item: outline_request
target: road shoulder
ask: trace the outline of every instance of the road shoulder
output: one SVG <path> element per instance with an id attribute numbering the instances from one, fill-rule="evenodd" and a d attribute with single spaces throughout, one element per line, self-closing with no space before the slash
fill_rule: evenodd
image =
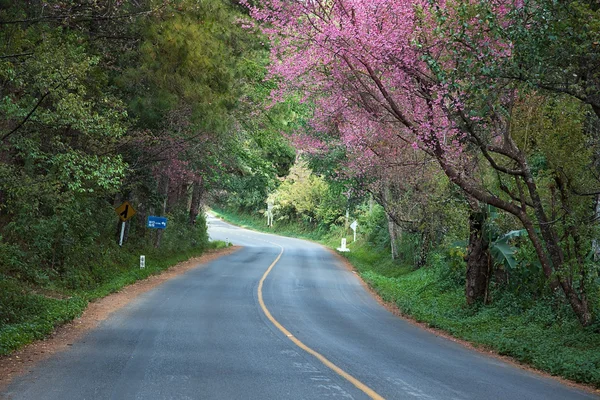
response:
<path id="1" fill-rule="evenodd" d="M 464 347 L 489 357 L 496 359 L 540 376 L 547 379 L 551 379 L 570 387 L 574 388 L 596 395 L 600 395 L 600 390 L 591 385 L 576 382 L 536 369 L 529 365 L 520 362 L 512 357 L 501 355 L 491 349 L 484 346 L 475 344 L 471 342 L 457 338 L 445 331 L 431 327 L 425 322 L 421 322 L 409 315 L 405 313 L 394 303 L 386 301 L 380 296 L 378 292 L 363 279 L 356 268 L 349 260 L 333 249 L 323 246 L 326 249 L 335 257 L 344 268 L 354 273 L 361 284 L 379 304 L 397 317 L 411 324 L 438 336 L 459 344 Z"/>
<path id="2" fill-rule="evenodd" d="M 0 357 L 0 391 L 4 390 L 13 379 L 28 372 L 38 363 L 57 353 L 67 349 L 87 332 L 95 328 L 98 324 L 106 319 L 114 312 L 124 307 L 140 295 L 192 269 L 204 266 L 208 263 L 220 257 L 231 254 L 242 247 L 232 246 L 224 249 L 210 250 L 202 255 L 177 264 L 165 270 L 161 274 L 154 275 L 125 287 L 119 291 L 90 303 L 81 316 L 70 322 L 57 328 L 49 337 L 32 343 L 9 355 Z"/>

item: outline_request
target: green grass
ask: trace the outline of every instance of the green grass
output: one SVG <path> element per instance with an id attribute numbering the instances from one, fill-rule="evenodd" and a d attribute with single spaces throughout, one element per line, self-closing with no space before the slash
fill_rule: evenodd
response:
<path id="1" fill-rule="evenodd" d="M 396 304 L 405 315 L 455 336 L 507 356 L 552 374 L 600 388 L 600 335 L 591 328 L 582 328 L 565 302 L 555 298 L 535 298 L 498 291 L 492 293 L 492 304 L 468 307 L 465 302 L 461 275 L 451 271 L 444 258 L 437 254 L 431 254 L 428 267 L 415 270 L 406 266 L 399 266 L 390 260 L 389 251 L 360 240 L 356 243 L 350 243 L 351 252 L 343 254 L 354 266 L 363 278 L 385 301 Z M 339 247 L 339 234 L 318 232 L 306 233 L 303 229 L 289 225 L 270 229 L 264 226 L 264 219 L 237 215 L 218 209 L 215 214 L 236 224 L 263 231 L 315 240 L 331 248 Z"/>
<path id="2" fill-rule="evenodd" d="M 400 278 L 386 277 L 370 271 L 360 273 L 367 283 L 377 291 L 384 300 L 395 303 L 405 313 L 418 321 L 427 323 L 431 326 L 446 331 L 454 336 L 494 350 L 502 355 L 507 355 L 542 370 L 579 382 L 591 384 L 600 388 L 600 335 L 591 329 L 582 328 L 574 317 L 566 310 L 554 310 L 551 299 L 538 299 L 525 306 L 524 300 L 505 293 L 497 293 L 495 301 L 490 305 L 470 308 L 465 306 L 463 288 L 441 289 L 438 270 L 431 268 L 417 270 Z"/>
<path id="3" fill-rule="evenodd" d="M 146 269 L 139 269 L 139 256 L 129 253 L 119 259 L 120 265 L 114 265 L 99 284 L 88 283 L 84 288 L 72 289 L 50 285 L 45 288 L 28 285 L 14 278 L 0 276 L 0 347 L 0 355 L 6 355 L 36 340 L 46 337 L 58 326 L 80 316 L 90 301 L 109 295 L 137 281 L 159 273 L 178 263 L 203 253 L 205 247 L 179 252 L 174 251 L 165 253 L 155 249 L 146 250 Z M 224 242 L 217 241 L 209 244 L 208 249 L 215 249 L 227 247 Z"/>

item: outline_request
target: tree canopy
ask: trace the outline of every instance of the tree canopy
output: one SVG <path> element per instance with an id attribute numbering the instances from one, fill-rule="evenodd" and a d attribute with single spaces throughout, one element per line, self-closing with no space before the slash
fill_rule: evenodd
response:
<path id="1" fill-rule="evenodd" d="M 516 1 L 512 2 L 486 1 L 452 2 L 389 0 L 370 1 L 354 0 L 281 2 L 273 0 L 251 8 L 254 17 L 263 22 L 273 45 L 270 73 L 281 80 L 275 95 L 280 98 L 300 92 L 315 104 L 312 129 L 302 133 L 299 140 L 308 152 L 319 153 L 341 145 L 347 156 L 344 166 L 358 176 L 373 175 L 375 170 L 396 172 L 376 176 L 382 187 L 398 186 L 400 197 L 434 179 L 435 169 L 415 180 L 419 165 L 437 164 L 437 172 L 456 185 L 471 210 L 470 225 L 471 235 L 467 252 L 467 299 L 482 298 L 489 278 L 489 244 L 481 233 L 488 205 L 507 213 L 518 227 L 525 230 L 538 258 L 541 271 L 554 291 L 560 289 L 583 325 L 593 324 L 596 301 L 589 302 L 587 286 L 592 285 L 599 270 L 589 257 L 598 233 L 596 206 L 599 183 L 596 163 L 598 48 L 597 3 L 589 2 Z"/>

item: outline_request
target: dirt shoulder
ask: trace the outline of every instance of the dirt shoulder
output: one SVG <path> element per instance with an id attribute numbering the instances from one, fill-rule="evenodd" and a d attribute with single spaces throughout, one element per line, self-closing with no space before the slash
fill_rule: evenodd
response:
<path id="1" fill-rule="evenodd" d="M 37 341 L 7 356 L 0 357 L 0 390 L 4 389 L 14 378 L 30 371 L 33 366 L 55 354 L 66 349 L 87 332 L 95 327 L 112 313 L 123 307 L 140 295 L 160 285 L 165 282 L 194 268 L 203 266 L 207 263 L 221 257 L 232 253 L 240 249 L 239 245 L 228 248 L 208 251 L 201 256 L 192 258 L 168 269 L 158 275 L 154 275 L 125 287 L 120 291 L 90 303 L 82 316 L 68 323 L 57 328 L 50 336 L 43 340 Z"/>

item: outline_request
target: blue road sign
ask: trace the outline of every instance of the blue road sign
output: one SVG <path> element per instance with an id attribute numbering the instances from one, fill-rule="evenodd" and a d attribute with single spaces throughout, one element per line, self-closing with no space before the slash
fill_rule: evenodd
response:
<path id="1" fill-rule="evenodd" d="M 165 217 L 148 216 L 147 225 L 148 228 L 161 229 L 165 229 L 167 226 L 167 218 Z"/>

